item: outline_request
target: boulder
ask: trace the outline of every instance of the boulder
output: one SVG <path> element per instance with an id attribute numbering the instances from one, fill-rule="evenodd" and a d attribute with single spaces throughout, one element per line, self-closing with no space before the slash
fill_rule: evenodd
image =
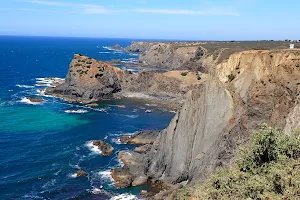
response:
<path id="1" fill-rule="evenodd" d="M 86 172 L 82 170 L 78 170 L 76 173 L 77 177 L 86 177 L 87 175 L 87 173 Z"/>
<path id="2" fill-rule="evenodd" d="M 114 149 L 111 145 L 106 142 L 101 140 L 96 140 L 98 141 L 93 141 L 93 145 L 97 146 L 100 151 L 102 152 L 102 155 L 107 156 L 111 155 L 113 153 Z"/>
<path id="3" fill-rule="evenodd" d="M 147 167 L 146 159 L 145 155 L 140 154 L 132 151 L 120 151 L 118 155 L 118 159 L 125 164 L 124 165 L 124 166 L 120 168 L 115 168 L 111 170 L 112 174 L 112 178 L 113 178 L 117 187 L 125 187 L 142 185 L 146 183 L 148 179 L 148 177 L 146 174 L 146 165 Z"/>
<path id="4" fill-rule="evenodd" d="M 42 98 L 28 97 L 26 97 L 30 102 L 35 103 L 43 103 L 44 101 L 44 99 Z"/>

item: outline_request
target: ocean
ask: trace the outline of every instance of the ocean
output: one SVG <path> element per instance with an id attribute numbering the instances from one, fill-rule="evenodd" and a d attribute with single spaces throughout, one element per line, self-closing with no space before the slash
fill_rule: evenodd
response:
<path id="1" fill-rule="evenodd" d="M 147 186 L 134 187 L 123 189 L 114 187 L 109 171 L 112 167 L 121 166 L 117 159 L 118 150 L 133 149 L 132 145 L 120 144 L 118 139 L 120 135 L 131 134 L 137 131 L 166 128 L 174 114 L 157 108 L 142 101 L 128 99 L 105 101 L 101 102 L 98 107 L 88 108 L 80 104 L 71 104 L 55 98 L 43 96 L 42 90 L 50 83 L 44 78 L 49 77 L 64 78 L 74 54 L 78 53 L 102 60 L 120 59 L 124 61 L 139 56 L 134 54 L 130 54 L 113 51 L 106 48 L 117 43 L 124 47 L 130 44 L 132 40 L 126 39 L 67 38 L 43 37 L 26 37 L 0 36 L 0 170 L 0 199 L 98 199 L 113 199 L 117 196 L 123 199 L 136 199 L 136 195 Z M 104 157 L 91 145 L 91 140 L 104 140 L 112 144 L 115 150 L 112 156 Z M 41 97 L 45 99 L 45 103 L 32 104 L 25 98 L 29 97 Z M 88 177 L 76 177 L 75 173 L 80 168 L 88 173 Z M 153 113 L 146 113 L 145 109 L 150 109 Z M 122 110 L 117 105 L 126 105 Z M 82 111 L 73 114 L 72 110 Z"/>

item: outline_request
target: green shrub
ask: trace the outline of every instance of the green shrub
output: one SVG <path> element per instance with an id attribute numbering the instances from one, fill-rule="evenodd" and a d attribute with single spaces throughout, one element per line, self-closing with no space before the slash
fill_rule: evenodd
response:
<path id="1" fill-rule="evenodd" d="M 239 149 L 236 159 L 235 164 L 229 168 L 222 168 L 217 170 L 205 183 L 198 184 L 180 190 L 176 199 L 190 199 L 191 197 L 195 199 L 259 199 L 263 200 L 290 199 L 300 199 L 300 136 L 296 134 L 290 136 L 277 129 L 269 127 L 263 124 L 259 130 L 251 136 L 249 144 Z"/>
<path id="2" fill-rule="evenodd" d="M 182 71 L 181 76 L 187 76 L 188 72 L 183 72 Z"/>

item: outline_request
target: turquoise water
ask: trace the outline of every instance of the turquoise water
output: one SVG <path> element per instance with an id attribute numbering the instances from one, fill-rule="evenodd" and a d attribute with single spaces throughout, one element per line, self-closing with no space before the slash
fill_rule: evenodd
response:
<path id="1" fill-rule="evenodd" d="M 55 98 L 42 96 L 45 100 L 43 104 L 32 105 L 23 100 L 26 96 L 41 97 L 38 90 L 44 88 L 35 85 L 40 77 L 64 77 L 74 53 L 79 53 L 103 60 L 132 58 L 138 56 L 106 50 L 105 46 L 109 46 L 119 43 L 122 47 L 130 44 L 131 40 L 111 39 L 59 38 L 33 37 L 14 37 L 0 36 L 0 149 L 1 153 L 0 160 L 0 199 L 109 199 L 120 194 L 137 194 L 144 186 L 125 189 L 115 188 L 109 176 L 109 170 L 113 167 L 121 165 L 116 158 L 117 152 L 121 150 L 135 148 L 130 145 L 119 144 L 118 139 L 120 135 L 147 129 L 162 129 L 167 126 L 173 114 L 167 111 L 163 111 L 139 101 L 129 100 L 118 100 L 101 102 L 98 108 L 87 108 L 79 104 L 70 104 Z M 94 151 L 89 145 L 91 140 L 104 139 L 113 145 L 116 149 L 113 155 L 109 157 L 104 157 Z M 88 178 L 75 178 L 74 173 L 80 168 L 88 173 Z M 85 110 L 86 114 L 66 113 L 67 110 L 79 110 Z M 102 188 L 100 194 L 95 194 L 95 188 Z M 125 105 L 126 109 L 120 109 L 116 105 Z M 145 109 L 152 109 L 153 113 L 145 113 Z"/>

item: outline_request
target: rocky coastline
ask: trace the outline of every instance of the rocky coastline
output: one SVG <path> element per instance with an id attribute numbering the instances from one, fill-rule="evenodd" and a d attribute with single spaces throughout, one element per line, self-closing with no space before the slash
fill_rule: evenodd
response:
<path id="1" fill-rule="evenodd" d="M 141 98 L 145 99 L 150 96 L 152 100 L 156 97 L 162 101 L 176 101 L 179 109 L 167 128 L 160 131 L 148 131 L 137 133 L 131 136 L 125 136 L 120 138 L 123 143 L 138 145 L 133 151 L 122 151 L 118 153 L 118 158 L 125 166 L 113 169 L 111 173 L 117 187 L 128 187 L 146 184 L 150 181 L 154 183 L 163 183 L 163 189 L 146 197 L 154 199 L 172 199 L 177 190 L 187 184 L 192 184 L 204 180 L 219 167 L 229 166 L 233 162 L 237 147 L 246 142 L 251 132 L 257 128 L 259 124 L 266 123 L 286 130 L 290 133 L 299 128 L 299 101 L 300 85 L 299 81 L 300 73 L 300 50 L 253 50 L 232 52 L 227 59 L 219 61 L 224 51 L 219 50 L 219 54 L 209 54 L 207 48 L 199 47 L 202 43 L 192 43 L 183 47 L 172 49 L 174 44 L 146 43 L 135 43 L 125 50 L 140 53 L 142 58 L 148 59 L 149 53 L 155 51 L 172 52 L 166 61 L 154 55 L 149 56 L 156 61 L 180 68 L 184 66 L 175 65 L 175 57 L 188 55 L 187 60 L 197 67 L 190 67 L 184 59 L 179 63 L 184 63 L 185 69 L 165 72 L 139 72 L 135 73 L 114 67 L 107 63 L 90 58 L 86 56 L 76 54 L 70 66 L 66 81 L 62 84 L 46 90 L 47 94 L 77 102 L 96 102 L 108 98 L 123 98 L 141 94 Z M 184 46 L 180 42 L 175 45 Z M 189 49 L 184 52 L 181 48 Z"/>

